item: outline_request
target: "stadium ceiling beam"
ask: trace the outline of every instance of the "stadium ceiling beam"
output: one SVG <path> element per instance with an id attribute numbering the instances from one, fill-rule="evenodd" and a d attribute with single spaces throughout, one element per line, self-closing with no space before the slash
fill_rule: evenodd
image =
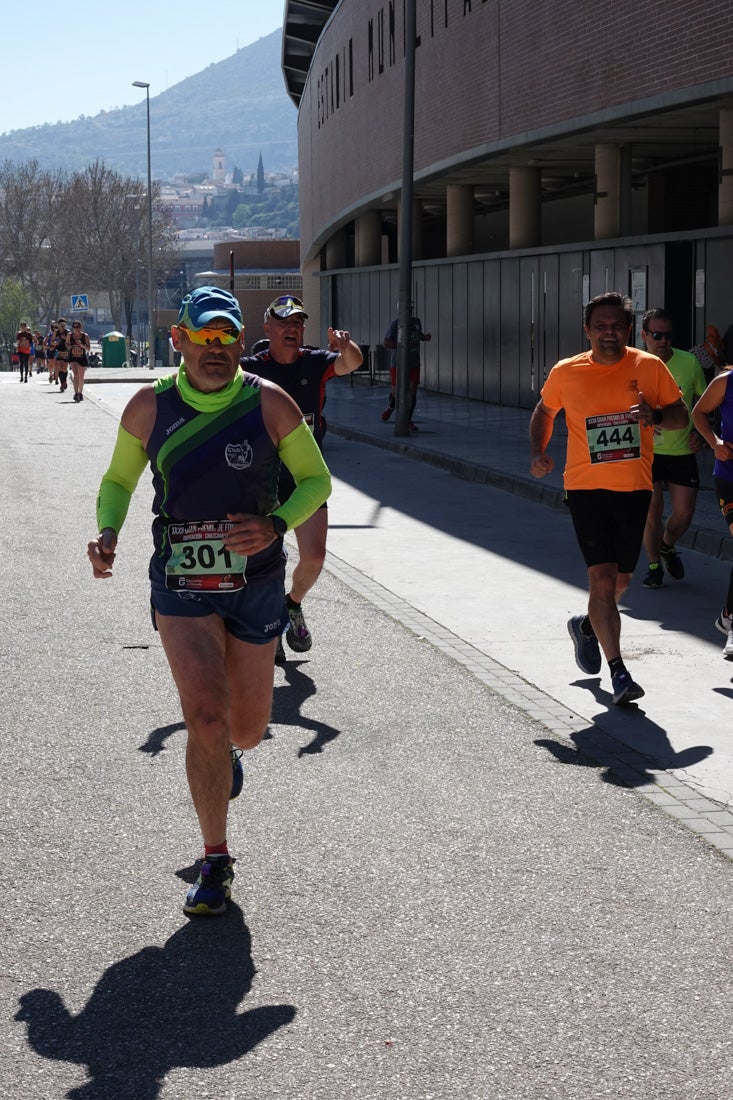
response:
<path id="1" fill-rule="evenodd" d="M 298 107 L 303 92 L 312 57 L 321 34 L 339 0 L 286 0 L 284 19 L 282 49 L 282 69 L 288 95 Z"/>

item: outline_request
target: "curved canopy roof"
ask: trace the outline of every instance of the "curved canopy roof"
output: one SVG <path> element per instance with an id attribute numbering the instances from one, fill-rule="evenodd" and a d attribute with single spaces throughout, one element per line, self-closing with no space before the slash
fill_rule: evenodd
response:
<path id="1" fill-rule="evenodd" d="M 284 16 L 282 54 L 282 69 L 288 94 L 295 104 L 299 106 L 314 51 L 322 30 L 340 0 L 286 0 Z"/>

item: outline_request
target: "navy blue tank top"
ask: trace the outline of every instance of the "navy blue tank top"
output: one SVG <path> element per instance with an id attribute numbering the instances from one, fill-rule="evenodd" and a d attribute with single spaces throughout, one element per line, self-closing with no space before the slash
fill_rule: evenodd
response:
<path id="1" fill-rule="evenodd" d="M 733 370 L 727 377 L 724 399 L 720 407 L 721 425 L 719 435 L 724 441 L 733 442 Z M 716 459 L 714 465 L 713 475 L 733 483 L 733 460 L 723 461 Z"/>
<path id="2" fill-rule="evenodd" d="M 261 381 L 257 376 L 245 373 L 244 385 L 226 408 L 213 412 L 199 412 L 183 400 L 176 385 L 174 375 L 161 379 L 154 384 L 157 406 L 155 423 L 146 448 L 153 473 L 154 501 L 153 535 L 156 553 L 164 559 L 168 557 L 167 525 L 172 522 L 225 520 L 229 512 L 266 515 L 276 508 L 280 458 L 264 424 L 261 405 Z M 281 570 L 283 557 L 281 540 L 277 540 L 262 551 L 248 558 L 245 573 L 247 580 L 266 579 Z"/>

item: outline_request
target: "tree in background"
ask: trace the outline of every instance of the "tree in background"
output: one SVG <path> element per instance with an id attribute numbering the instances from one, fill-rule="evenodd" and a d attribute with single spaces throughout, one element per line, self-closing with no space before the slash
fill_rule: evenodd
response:
<path id="1" fill-rule="evenodd" d="M 57 314 L 60 286 L 60 270 L 63 263 L 63 250 L 58 232 L 57 209 L 65 186 L 63 173 L 41 171 L 36 160 L 16 166 L 7 160 L 0 170 L 0 253 L 2 257 L 0 275 L 16 279 L 27 289 L 34 304 L 33 316 L 28 318 L 29 323 L 47 325 Z"/>
<path id="2" fill-rule="evenodd" d="M 9 277 L 0 282 L 0 343 L 6 355 L 8 367 L 10 363 L 10 358 L 15 336 L 21 321 L 25 321 L 34 329 L 37 315 L 36 303 L 32 296 L 24 286 L 20 279 Z"/>
<path id="3" fill-rule="evenodd" d="M 137 299 L 141 275 L 138 265 L 143 267 L 142 277 L 147 287 L 148 225 L 147 190 L 139 181 L 121 176 L 98 161 L 71 177 L 66 198 L 66 225 L 72 225 L 69 262 L 76 285 L 107 291 L 115 327 L 132 335 L 132 310 Z M 169 211 L 159 203 L 159 184 L 153 184 L 153 254 L 155 283 L 161 282 L 174 263 L 174 232 Z"/>
<path id="4" fill-rule="evenodd" d="M 140 278 L 140 264 L 146 264 L 148 224 L 146 187 L 137 179 L 121 176 L 98 161 L 73 175 L 43 173 L 33 161 L 19 166 L 6 162 L 0 170 L 0 277 L 15 277 L 31 296 L 35 304 L 31 325 L 46 324 L 59 314 L 62 293 L 101 291 L 108 293 L 114 326 L 131 336 L 133 307 Z M 169 211 L 160 202 L 158 184 L 153 187 L 153 249 L 156 283 L 160 282 L 175 264 L 174 229 Z"/>
<path id="5" fill-rule="evenodd" d="M 262 155 L 260 152 L 257 169 L 257 191 L 260 195 L 264 193 L 265 187 L 265 176 Z"/>

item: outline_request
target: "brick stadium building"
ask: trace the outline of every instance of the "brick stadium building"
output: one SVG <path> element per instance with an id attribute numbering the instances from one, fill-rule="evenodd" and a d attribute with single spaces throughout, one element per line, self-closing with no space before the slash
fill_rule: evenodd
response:
<path id="1" fill-rule="evenodd" d="M 677 344 L 686 348 L 703 339 L 707 324 L 725 331 L 733 321 L 733 21 L 730 0 L 602 0 L 589 6 L 563 0 L 417 0 L 412 271 L 416 311 L 434 338 L 423 350 L 423 382 L 430 390 L 530 408 L 552 363 L 583 348 L 582 305 L 589 297 L 611 288 L 632 294 L 638 319 L 645 308 L 664 305 L 675 313 Z M 330 322 L 348 326 L 359 343 L 378 348 L 397 303 L 404 69 L 404 0 L 286 0 L 282 72 L 298 110 L 301 262 L 313 336 Z"/>

